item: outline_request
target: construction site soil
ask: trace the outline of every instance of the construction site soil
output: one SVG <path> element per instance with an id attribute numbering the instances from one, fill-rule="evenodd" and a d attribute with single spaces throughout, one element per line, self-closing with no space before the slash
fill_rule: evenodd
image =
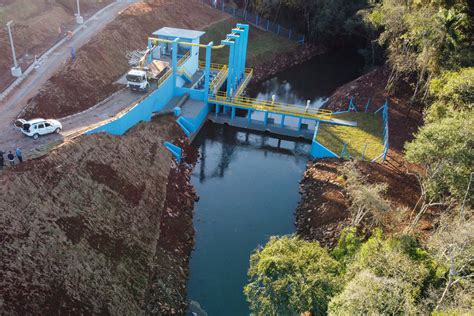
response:
<path id="1" fill-rule="evenodd" d="M 102 134 L 82 136 L 54 150 L 48 155 L 16 166 L 0 173 L 0 310 L 9 315 L 40 314 L 49 315 L 72 314 L 156 315 L 183 314 L 186 306 L 185 300 L 189 258 L 193 245 L 194 230 L 192 225 L 193 209 L 196 196 L 188 181 L 198 152 L 184 142 L 185 136 L 171 117 L 159 117 L 148 123 L 140 123 L 121 137 Z M 178 165 L 162 144 L 167 139 L 183 146 L 186 160 Z"/>
<path id="2" fill-rule="evenodd" d="M 384 91 L 388 76 L 388 69 L 384 67 L 378 67 L 353 81 L 346 84 L 337 89 L 326 104 L 326 108 L 334 111 L 346 110 L 351 96 L 362 111 L 370 96 L 371 100 L 369 111 L 374 111 L 383 104 L 386 99 L 389 103 L 389 122 L 390 148 L 387 159 L 383 164 L 366 162 L 357 162 L 356 167 L 367 179 L 368 183 L 387 183 L 388 187 L 385 198 L 390 201 L 393 209 L 403 210 L 404 208 L 413 209 L 420 195 L 419 183 L 413 173 L 422 171 L 419 166 L 411 164 L 404 159 L 403 152 L 403 147 L 406 142 L 412 140 L 414 134 L 422 123 L 422 117 L 421 113 L 409 110 L 409 103 L 410 93 L 409 89 L 399 90 L 395 95 L 389 95 Z M 296 213 L 296 224 L 298 234 L 306 239 L 317 240 L 330 247 L 334 246 L 343 228 L 350 224 L 350 215 L 348 209 L 350 202 L 340 177 L 340 169 L 345 162 L 338 159 L 324 159 L 310 162 L 301 182 L 301 190 L 302 197 Z M 408 221 L 408 214 L 389 214 L 395 218 L 388 218 L 385 229 L 389 232 L 396 233 L 403 231 Z M 428 212 L 422 219 L 416 229 L 416 233 L 423 237 L 428 229 L 432 228 L 432 219 L 435 215 Z"/>
<path id="3" fill-rule="evenodd" d="M 42 0 L 0 0 L 0 25 L 4 26 L 10 20 L 14 21 L 13 28 L 13 37 L 18 61 L 23 70 L 34 61 L 35 55 L 39 56 L 57 42 L 66 36 L 67 31 L 72 30 L 75 26 L 76 0 L 56 0 L 52 1 Z M 0 30 L 0 92 L 6 88 L 16 79 L 10 75 L 10 69 L 13 65 L 13 60 L 8 35 L 6 28 L 2 27 Z M 114 0 L 81 0 L 81 14 L 86 18 L 112 2 Z"/>
<path id="4" fill-rule="evenodd" d="M 93 106 L 124 86 L 113 83 L 129 69 L 128 61 L 126 57 L 127 52 L 139 49 L 145 49 L 148 36 L 158 29 L 165 26 L 194 29 L 201 29 L 210 24 L 223 19 L 226 15 L 218 10 L 213 10 L 197 1 L 177 0 L 171 3 L 166 1 L 157 1 L 157 4 L 139 3 L 133 4 L 119 14 L 119 16 L 76 52 L 76 59 L 68 62 L 45 84 L 37 95 L 30 100 L 22 116 L 26 118 L 38 117 L 53 117 L 58 118 L 80 112 Z"/>

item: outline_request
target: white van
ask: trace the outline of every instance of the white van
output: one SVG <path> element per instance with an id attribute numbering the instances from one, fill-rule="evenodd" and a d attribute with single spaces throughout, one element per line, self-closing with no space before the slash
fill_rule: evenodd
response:
<path id="1" fill-rule="evenodd" d="M 59 133 L 62 129 L 62 125 L 59 121 L 52 119 L 43 119 L 40 118 L 27 121 L 23 119 L 19 119 L 15 122 L 15 126 L 24 134 L 29 137 L 33 137 L 33 139 L 38 139 L 39 136 L 45 135 L 53 133 Z"/>

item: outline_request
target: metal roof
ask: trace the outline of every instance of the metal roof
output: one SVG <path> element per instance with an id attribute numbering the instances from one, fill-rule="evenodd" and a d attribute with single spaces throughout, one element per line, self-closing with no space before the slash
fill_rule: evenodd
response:
<path id="1" fill-rule="evenodd" d="M 164 27 L 154 32 L 153 35 L 158 37 L 162 36 L 171 37 L 178 37 L 184 39 L 195 39 L 199 38 L 206 33 L 201 31 L 183 29 L 168 27 Z"/>

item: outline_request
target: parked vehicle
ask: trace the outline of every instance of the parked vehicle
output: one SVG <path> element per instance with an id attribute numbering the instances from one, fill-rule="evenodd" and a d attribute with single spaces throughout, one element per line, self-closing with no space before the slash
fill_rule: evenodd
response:
<path id="1" fill-rule="evenodd" d="M 146 67 L 134 67 L 127 73 L 126 77 L 127 83 L 127 87 L 132 90 L 137 91 L 147 92 L 150 86 L 150 82 L 156 81 L 164 75 L 170 68 L 169 63 L 167 62 L 155 60 Z"/>
<path id="2" fill-rule="evenodd" d="M 53 133 L 59 133 L 62 129 L 62 125 L 59 121 L 52 119 L 47 119 L 37 118 L 39 119 L 34 119 L 27 121 L 23 119 L 19 119 L 15 122 L 15 126 L 25 135 L 34 138 L 32 139 L 37 139 L 41 136 Z"/>

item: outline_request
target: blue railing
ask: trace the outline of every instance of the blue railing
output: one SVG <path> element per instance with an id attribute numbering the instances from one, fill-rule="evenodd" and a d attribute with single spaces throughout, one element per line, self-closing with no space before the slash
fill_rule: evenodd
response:
<path id="1" fill-rule="evenodd" d="M 305 42 L 305 35 L 297 33 L 291 29 L 286 28 L 263 17 L 253 13 L 247 10 L 243 10 L 235 8 L 230 6 L 226 6 L 224 0 L 200 0 L 201 3 L 235 16 L 239 17 L 251 24 L 264 30 L 275 33 L 277 35 L 302 44 Z"/>
<path id="2" fill-rule="evenodd" d="M 375 113 L 382 111 L 382 115 L 384 127 L 383 135 L 384 137 L 384 150 L 382 154 L 378 157 L 373 160 L 373 162 L 374 162 L 381 158 L 383 162 L 384 160 L 385 162 L 388 153 L 389 147 L 389 110 L 388 103 L 389 102 L 385 101 L 384 105 L 378 109 Z"/>

